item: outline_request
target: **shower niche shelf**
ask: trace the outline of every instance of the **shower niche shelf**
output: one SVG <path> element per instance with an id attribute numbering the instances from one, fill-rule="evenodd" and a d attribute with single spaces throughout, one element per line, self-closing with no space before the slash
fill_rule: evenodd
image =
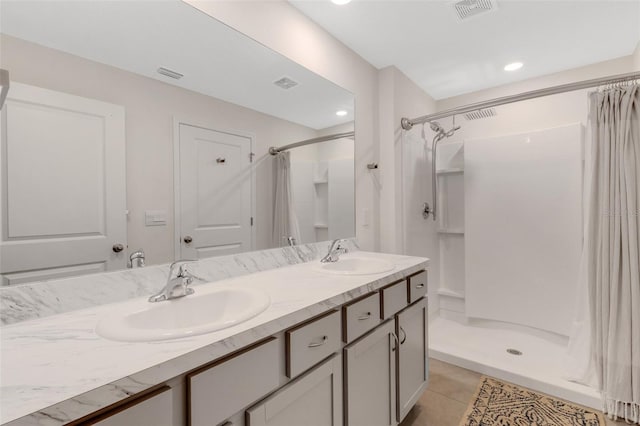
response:
<path id="1" fill-rule="evenodd" d="M 464 173 L 464 169 L 462 168 L 443 168 L 445 169 L 440 169 L 436 170 L 436 174 L 440 175 L 445 174 L 460 174 Z"/>
<path id="2" fill-rule="evenodd" d="M 435 291 L 439 296 L 439 306 L 441 314 L 445 318 L 463 321 L 465 313 L 465 257 L 464 182 L 465 178 L 464 159 L 464 144 L 460 142 L 449 142 L 439 147 L 436 171 L 436 179 L 438 186 L 438 205 L 437 228 L 439 257 L 440 279 L 439 288 Z"/>
<path id="3" fill-rule="evenodd" d="M 440 234 L 445 234 L 460 235 L 464 235 L 464 229 L 458 228 L 440 228 L 436 231 Z"/>

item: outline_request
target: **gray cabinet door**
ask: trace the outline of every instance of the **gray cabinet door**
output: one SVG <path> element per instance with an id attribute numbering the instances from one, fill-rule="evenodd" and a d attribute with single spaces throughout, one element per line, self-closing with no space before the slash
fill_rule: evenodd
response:
<path id="1" fill-rule="evenodd" d="M 394 321 L 390 319 L 344 349 L 345 375 L 345 418 L 347 426 L 386 426 L 395 425 L 396 409 L 396 352 L 397 342 L 394 333 Z"/>
<path id="2" fill-rule="evenodd" d="M 342 357 L 336 354 L 312 370 L 296 379 L 246 411 L 246 426 L 341 426 L 343 417 L 342 404 Z"/>
<path id="3" fill-rule="evenodd" d="M 403 419 L 420 397 L 427 386 L 428 374 L 428 329 L 427 298 L 423 298 L 401 312 L 397 316 L 397 334 L 400 341 L 398 352 L 398 423 Z"/>

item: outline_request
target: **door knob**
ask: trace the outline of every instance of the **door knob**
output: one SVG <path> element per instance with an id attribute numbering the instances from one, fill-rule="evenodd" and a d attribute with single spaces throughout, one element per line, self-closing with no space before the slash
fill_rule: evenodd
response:
<path id="1" fill-rule="evenodd" d="M 185 236 L 183 240 L 186 244 L 190 244 L 193 240 L 191 236 Z"/>
<path id="2" fill-rule="evenodd" d="M 113 252 L 118 253 L 123 251 L 124 250 L 124 246 L 121 244 L 114 244 L 112 247 Z"/>

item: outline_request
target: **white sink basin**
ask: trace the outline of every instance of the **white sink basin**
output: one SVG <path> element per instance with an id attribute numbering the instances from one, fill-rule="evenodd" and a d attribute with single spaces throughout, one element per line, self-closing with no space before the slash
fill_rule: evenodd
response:
<path id="1" fill-rule="evenodd" d="M 317 264 L 315 269 L 322 272 L 340 275 L 363 275 L 376 274 L 390 271 L 394 269 L 394 265 L 391 263 L 384 260 L 353 256 L 355 257 L 341 258 L 337 262 L 323 263 Z"/>
<path id="2" fill-rule="evenodd" d="M 165 340 L 202 334 L 234 326 L 258 315 L 270 306 L 270 299 L 267 294 L 258 290 L 228 287 L 206 288 L 200 286 L 193 295 L 167 301 L 153 303 L 143 300 L 128 303 L 101 319 L 96 326 L 97 334 L 110 340 L 134 342 Z"/>

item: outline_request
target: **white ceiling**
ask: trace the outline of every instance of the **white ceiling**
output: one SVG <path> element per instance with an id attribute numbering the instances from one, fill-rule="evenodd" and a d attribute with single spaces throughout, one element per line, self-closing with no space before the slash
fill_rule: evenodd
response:
<path id="1" fill-rule="evenodd" d="M 298 1 L 289 2 L 376 67 L 381 69 L 393 64 L 435 99 L 445 98 L 632 54 L 640 38 L 640 0 L 497 0 L 497 9 L 461 21 L 457 18 L 450 0 L 410 1 L 388 0 L 355 0 L 344 6 L 336 6 L 328 0 Z M 503 70 L 504 65 L 516 61 L 524 62 L 524 67 L 518 71 L 509 73 Z"/>
<path id="2" fill-rule="evenodd" d="M 354 105 L 352 94 L 179 0 L 75 1 L 30 1 L 1 0 L 0 5 L 0 31 L 6 34 L 195 91 L 316 129 L 321 129 L 352 121 Z M 300 84 L 286 91 L 272 83 L 286 75 Z M 185 74 L 182 79 L 176 80 L 160 75 L 155 71 L 162 66 Z M 334 114 L 339 109 L 348 110 L 348 116 L 339 117 Z"/>

